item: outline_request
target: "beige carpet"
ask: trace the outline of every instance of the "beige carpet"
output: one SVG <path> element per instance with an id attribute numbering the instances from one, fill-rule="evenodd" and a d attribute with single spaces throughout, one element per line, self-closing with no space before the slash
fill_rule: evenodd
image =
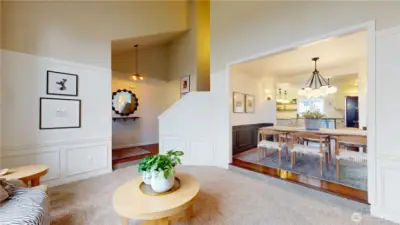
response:
<path id="1" fill-rule="evenodd" d="M 201 191 L 195 205 L 195 217 L 191 220 L 180 224 L 235 225 L 287 225 L 292 224 L 301 225 L 312 224 L 318 225 L 357 224 L 351 220 L 352 213 L 362 213 L 362 221 L 358 224 L 393 224 L 386 221 L 373 218 L 369 215 L 369 207 L 365 205 L 309 189 L 269 177 L 254 175 L 245 175 L 237 171 L 242 170 L 229 171 L 213 167 L 182 167 L 178 170 L 195 175 L 201 184 Z M 52 225 L 116 225 L 120 224 L 119 218 L 114 211 L 112 205 L 112 193 L 120 185 L 138 175 L 136 165 L 114 171 L 113 173 L 49 189 L 52 208 Z M 140 221 L 131 221 L 130 225 L 139 224 Z M 140 204 L 135 202 L 131 204 Z"/>

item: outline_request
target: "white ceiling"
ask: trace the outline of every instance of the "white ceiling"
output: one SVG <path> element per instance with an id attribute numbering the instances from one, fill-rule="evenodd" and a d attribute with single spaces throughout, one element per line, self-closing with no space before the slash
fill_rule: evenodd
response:
<path id="1" fill-rule="evenodd" d="M 186 32 L 187 31 L 175 31 L 177 32 L 160 33 L 160 34 L 144 36 L 129 38 L 116 40 L 112 40 L 111 46 L 112 50 L 112 54 L 119 54 L 124 52 L 131 51 L 134 49 L 134 45 L 138 44 L 141 49 L 150 47 L 155 46 L 168 44 L 172 42 L 174 40 L 178 38 Z"/>
<path id="2" fill-rule="evenodd" d="M 309 77 L 314 69 L 314 63 L 311 59 L 314 57 L 320 57 L 318 64 L 318 69 L 324 77 L 330 77 L 350 74 L 358 71 L 361 63 L 366 61 L 367 57 L 367 34 L 364 30 L 359 32 L 350 34 L 343 36 L 327 39 L 307 45 L 299 47 L 293 50 L 270 56 L 265 57 L 235 65 L 233 69 L 240 72 L 254 76 L 275 76 L 278 82 L 305 82 L 304 77 Z"/>

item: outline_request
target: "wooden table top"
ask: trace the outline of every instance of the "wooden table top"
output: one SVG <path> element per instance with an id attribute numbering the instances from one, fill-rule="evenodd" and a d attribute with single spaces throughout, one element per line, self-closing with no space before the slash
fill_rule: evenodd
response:
<path id="1" fill-rule="evenodd" d="M 319 134 L 323 134 L 333 136 L 367 136 L 367 131 L 359 129 L 348 128 L 336 129 L 321 128 L 320 130 L 316 130 L 310 131 L 312 130 L 306 130 L 305 127 L 299 127 L 279 126 L 272 126 L 268 127 L 263 127 L 258 130 L 271 130 L 285 132 L 309 132 Z"/>
<path id="2" fill-rule="evenodd" d="M 139 186 L 142 181 L 142 176 L 138 177 L 133 180 L 126 183 L 116 189 L 113 196 L 113 205 L 115 210 L 120 216 L 133 219 L 152 220 L 163 218 L 173 215 L 180 211 L 196 197 L 199 191 L 200 186 L 197 180 L 189 174 L 181 173 L 176 173 L 181 182 L 181 187 L 177 190 L 168 194 L 160 196 L 150 196 L 143 193 L 139 188 Z"/>
<path id="3" fill-rule="evenodd" d="M 29 180 L 35 179 L 42 176 L 46 174 L 49 168 L 48 166 L 44 165 L 27 165 L 29 166 L 24 166 L 11 169 L 9 171 L 6 175 L 2 176 L 0 176 L 0 178 L 4 178 L 7 180 L 20 180 L 31 181 Z"/>

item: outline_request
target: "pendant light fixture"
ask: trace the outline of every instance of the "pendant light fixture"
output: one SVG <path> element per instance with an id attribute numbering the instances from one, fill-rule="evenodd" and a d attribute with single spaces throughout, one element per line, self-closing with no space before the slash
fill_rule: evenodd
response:
<path id="1" fill-rule="evenodd" d="M 138 49 L 139 45 L 134 45 L 134 46 L 136 50 L 136 55 L 135 60 L 136 58 L 136 63 L 135 67 L 136 69 L 136 73 L 132 75 L 131 74 L 132 79 L 136 81 L 137 80 L 142 80 L 144 79 L 143 76 L 139 75 L 138 70 L 139 67 L 138 66 L 139 57 L 138 56 Z"/>
<path id="2" fill-rule="evenodd" d="M 330 81 L 328 78 L 328 81 L 321 75 L 317 69 L 317 62 L 319 59 L 319 57 L 312 58 L 312 62 L 314 60 L 315 68 L 310 78 L 308 79 L 303 88 L 298 91 L 298 94 L 302 96 L 306 96 L 308 98 L 326 96 L 326 95 L 336 93 L 337 89 L 336 87 L 330 85 Z"/>

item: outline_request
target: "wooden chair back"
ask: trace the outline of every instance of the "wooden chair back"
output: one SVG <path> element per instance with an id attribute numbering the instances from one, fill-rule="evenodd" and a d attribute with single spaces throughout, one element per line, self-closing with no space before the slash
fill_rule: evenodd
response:
<path id="1" fill-rule="evenodd" d="M 284 134 L 284 132 L 280 132 L 271 130 L 264 129 L 260 129 L 258 132 L 258 143 L 262 140 L 267 140 L 268 137 L 273 136 L 274 138 L 274 140 L 279 140 L 277 141 L 281 142 L 281 138 L 279 138 L 279 135 Z"/>
<path id="2" fill-rule="evenodd" d="M 335 151 L 337 155 L 339 153 L 340 143 L 348 143 L 356 145 L 365 146 L 367 145 L 367 137 L 365 136 L 335 136 L 334 138 L 336 141 L 336 146 Z"/>
<path id="3" fill-rule="evenodd" d="M 328 145 L 328 137 L 330 136 L 326 135 L 318 134 L 310 132 L 295 132 L 294 134 L 293 132 L 293 137 L 291 145 L 292 149 L 293 147 L 296 143 L 298 139 L 319 139 L 320 147 L 321 151 L 323 151 L 323 145 L 324 143 L 327 147 Z"/>

